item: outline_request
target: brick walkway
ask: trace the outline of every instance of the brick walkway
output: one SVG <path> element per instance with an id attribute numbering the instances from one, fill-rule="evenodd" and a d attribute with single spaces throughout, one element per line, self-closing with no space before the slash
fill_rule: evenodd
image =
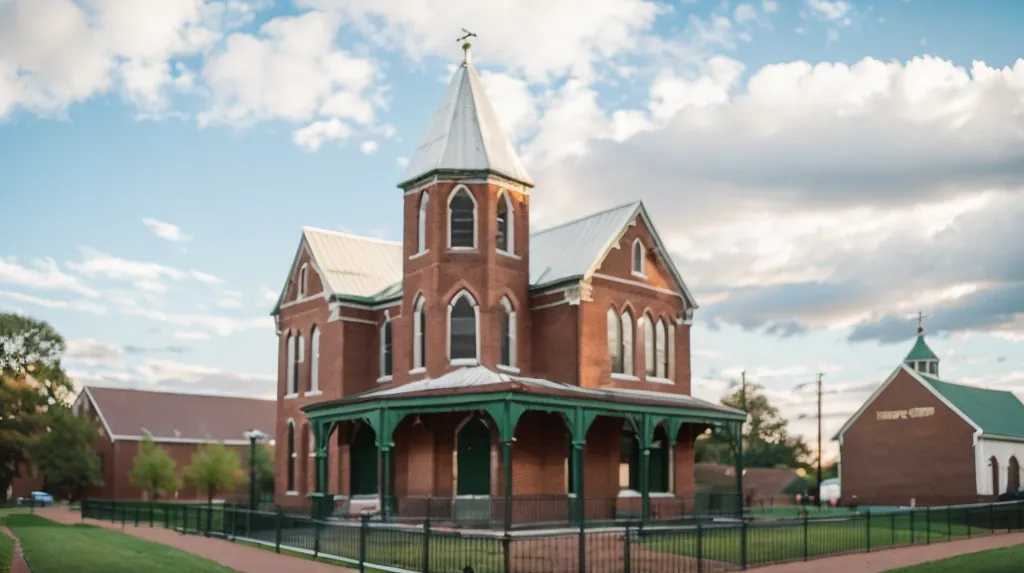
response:
<path id="1" fill-rule="evenodd" d="M 32 573 L 24 558 L 18 538 L 5 526 L 1 526 L 0 529 L 0 533 L 5 534 L 11 538 L 14 542 L 14 547 L 11 564 L 10 573 Z"/>
<path id="2" fill-rule="evenodd" d="M 353 570 L 326 563 L 321 563 L 280 554 L 268 550 L 199 535 L 183 535 L 172 530 L 159 527 L 140 526 L 116 524 L 87 518 L 84 523 L 124 532 L 144 540 L 174 547 L 221 564 L 243 573 L 277 573 L 300 570 L 304 573 L 355 573 Z M 36 509 L 36 515 L 61 523 L 68 524 L 83 523 L 79 514 L 63 508 Z M 18 573 L 16 569 L 11 573 Z"/>

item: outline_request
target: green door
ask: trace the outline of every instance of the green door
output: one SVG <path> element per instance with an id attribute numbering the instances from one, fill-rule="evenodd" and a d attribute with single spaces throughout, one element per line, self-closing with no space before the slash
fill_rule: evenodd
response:
<path id="1" fill-rule="evenodd" d="M 457 444 L 457 468 L 458 474 L 457 495 L 490 495 L 490 451 L 491 447 L 490 430 L 481 420 L 471 420 L 460 431 Z"/>
<path id="2" fill-rule="evenodd" d="M 377 493 L 378 473 L 378 455 L 375 443 L 375 434 L 371 427 L 364 425 L 358 429 L 350 446 L 350 487 L 351 495 L 373 495 Z"/>

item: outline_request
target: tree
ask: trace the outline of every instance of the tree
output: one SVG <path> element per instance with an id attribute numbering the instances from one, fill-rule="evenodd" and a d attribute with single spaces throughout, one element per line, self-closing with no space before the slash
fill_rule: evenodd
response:
<path id="1" fill-rule="evenodd" d="M 79 499 L 87 486 L 103 485 L 99 459 L 91 444 L 98 431 L 98 426 L 89 418 L 76 416 L 66 405 L 55 405 L 48 409 L 44 417 L 46 427 L 28 442 L 29 457 L 43 477 L 47 488 L 51 493 L 60 498 L 70 495 L 75 499 Z"/>
<path id="2" fill-rule="evenodd" d="M 156 444 L 150 436 L 146 436 L 141 443 L 140 452 L 134 458 L 130 481 L 133 485 L 148 492 L 149 499 L 157 499 L 161 495 L 177 490 L 181 487 L 181 481 L 176 474 L 176 463 L 166 450 Z"/>
<path id="3" fill-rule="evenodd" d="M 807 460 L 811 457 L 809 448 L 802 437 L 788 435 L 787 422 L 761 391 L 760 386 L 747 384 L 746 409 L 748 413 L 748 420 L 743 429 L 744 463 L 745 467 L 773 467 L 808 468 Z M 701 436 L 695 444 L 696 461 L 734 464 L 736 457 L 736 436 L 732 428 L 723 428 L 708 436 Z M 739 388 L 720 399 L 723 405 L 741 409 L 743 400 Z"/>
<path id="4" fill-rule="evenodd" d="M 257 489 L 257 500 L 260 500 L 260 492 L 273 492 L 274 488 L 274 456 L 273 447 L 265 443 L 260 443 L 256 445 L 255 466 L 255 473 Z"/>
<path id="5" fill-rule="evenodd" d="M 242 468 L 238 454 L 228 449 L 221 443 L 213 443 L 199 446 L 198 450 L 193 454 L 190 465 L 184 469 L 185 478 L 200 490 L 206 493 L 208 502 L 212 503 L 214 496 L 225 491 L 231 491 L 247 482 L 246 473 Z"/>
<path id="6" fill-rule="evenodd" d="M 12 313 L 0 313 L 0 492 L 5 492 L 13 479 L 28 462 L 31 436 L 38 434 L 49 426 L 45 415 L 52 405 L 66 403 L 73 390 L 71 383 L 61 366 L 61 357 L 65 349 L 65 342 L 58 332 L 46 322 Z"/>

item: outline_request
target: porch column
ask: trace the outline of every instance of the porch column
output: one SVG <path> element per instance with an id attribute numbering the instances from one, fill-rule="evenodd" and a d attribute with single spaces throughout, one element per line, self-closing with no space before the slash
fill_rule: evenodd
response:
<path id="1" fill-rule="evenodd" d="M 380 448 L 381 470 L 381 488 L 380 493 L 381 511 L 382 519 L 387 522 L 390 511 L 390 504 L 393 484 L 391 482 L 391 455 L 392 449 L 390 444 L 386 445 L 382 444 Z"/>
<path id="2" fill-rule="evenodd" d="M 314 480 L 314 503 L 315 509 L 314 514 L 318 520 L 329 516 L 329 508 L 327 500 L 327 492 L 328 488 L 327 479 L 327 444 L 330 425 L 322 422 L 317 422 L 313 424 L 315 444 L 314 449 L 315 463 Z"/>
<path id="3" fill-rule="evenodd" d="M 504 486 L 505 510 L 504 521 L 506 530 L 510 529 L 512 522 L 512 444 L 511 440 L 503 440 L 501 443 L 504 474 Z"/>
<path id="4" fill-rule="evenodd" d="M 641 517 L 642 523 L 647 522 L 650 516 L 650 448 L 653 430 L 651 417 L 648 415 L 644 415 L 641 421 L 639 435 L 637 436 L 641 455 L 639 472 L 641 500 Z"/>
<path id="5" fill-rule="evenodd" d="M 581 526 L 584 522 L 585 518 L 585 502 L 583 473 L 584 467 L 584 453 L 585 439 L 581 438 L 576 440 L 575 436 L 572 441 L 572 451 L 571 478 L 576 498 L 576 509 L 574 517 Z"/>

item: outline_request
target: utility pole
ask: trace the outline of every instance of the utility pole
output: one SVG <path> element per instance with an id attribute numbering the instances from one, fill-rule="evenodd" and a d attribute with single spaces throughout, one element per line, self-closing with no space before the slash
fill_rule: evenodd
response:
<path id="1" fill-rule="evenodd" d="M 822 460 L 823 462 L 822 449 L 822 381 L 823 373 L 819 372 L 817 382 L 817 430 L 818 434 L 817 439 L 818 456 L 817 471 L 817 490 L 815 498 L 817 506 L 821 508 L 821 484 L 823 476 Z"/>

